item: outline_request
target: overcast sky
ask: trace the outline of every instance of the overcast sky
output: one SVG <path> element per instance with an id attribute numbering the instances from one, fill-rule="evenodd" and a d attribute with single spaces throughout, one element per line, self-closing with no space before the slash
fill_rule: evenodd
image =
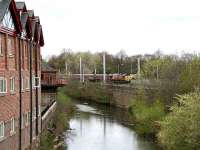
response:
<path id="1" fill-rule="evenodd" d="M 75 51 L 84 51 L 89 50 L 93 52 L 105 50 L 113 54 L 117 53 L 120 49 L 124 49 L 128 55 L 143 53 L 152 53 L 158 49 L 160 49 L 165 53 L 172 53 L 177 54 L 184 50 L 186 52 L 200 52 L 200 0 L 25 0 L 28 9 L 35 9 L 35 14 L 40 16 L 44 34 L 45 44 L 44 48 L 42 49 L 42 53 L 45 57 L 52 54 L 59 54 L 63 48 L 70 48 Z"/>

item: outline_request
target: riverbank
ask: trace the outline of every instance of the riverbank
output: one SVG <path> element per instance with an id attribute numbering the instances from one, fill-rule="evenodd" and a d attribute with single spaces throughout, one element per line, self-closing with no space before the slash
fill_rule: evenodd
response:
<path id="1" fill-rule="evenodd" d="M 64 91 L 62 87 L 58 90 L 57 103 L 56 110 L 54 116 L 53 116 L 51 121 L 50 121 L 46 130 L 44 130 L 41 136 L 40 145 L 39 150 L 61 149 L 67 148 L 66 147 L 66 145 L 64 143 L 64 131 L 65 131 L 70 128 L 69 125 L 69 121 L 71 117 L 72 115 L 73 117 L 74 108 L 72 103 L 70 97 L 67 96 Z"/>
<path id="2" fill-rule="evenodd" d="M 194 108 L 194 103 L 200 98 L 199 91 L 195 91 L 196 94 L 183 95 L 178 97 L 174 97 L 173 100 L 168 100 L 167 92 L 163 92 L 168 89 L 159 88 L 156 92 L 148 94 L 146 90 L 141 88 L 142 89 L 135 90 L 134 93 L 135 95 L 129 99 L 130 103 L 128 109 L 132 117 L 132 124 L 134 124 L 134 129 L 139 135 L 143 137 L 152 139 L 157 145 L 163 149 L 177 149 L 181 148 L 186 147 L 190 150 L 190 144 L 195 145 L 200 148 L 196 141 L 199 138 L 195 137 L 194 131 L 184 136 L 191 136 L 185 141 L 186 145 L 182 146 L 182 141 L 184 141 L 184 137 L 179 135 L 184 135 L 181 133 L 177 133 L 178 130 L 174 129 L 174 127 L 182 126 L 183 130 L 189 130 L 195 131 L 200 128 L 196 127 L 197 128 L 190 127 L 189 122 L 196 124 L 198 119 L 200 120 L 200 117 L 197 117 L 198 111 L 193 113 L 188 111 L 187 113 L 193 117 L 191 118 L 183 112 L 182 114 L 179 114 L 179 111 L 187 111 L 187 107 Z M 65 91 L 71 96 L 82 100 L 86 99 L 100 103 L 116 106 L 113 94 L 110 89 L 102 88 L 102 86 L 98 87 L 100 85 L 90 84 L 91 83 L 83 85 L 79 88 L 75 87 L 78 85 L 69 86 Z M 189 100 L 189 106 L 184 106 L 183 99 L 184 101 Z M 184 117 L 186 116 L 190 121 L 186 122 Z M 106 97 L 102 102 L 101 95 L 103 95 L 102 98 Z M 175 137 L 173 142 L 170 137 Z M 198 102 L 195 106 L 199 106 Z M 180 139 L 175 138 L 180 136 Z M 176 122 L 173 122 L 174 119 Z M 172 116 L 173 113 L 174 118 Z"/>
<path id="3" fill-rule="evenodd" d="M 185 150 L 185 146 L 189 150 L 199 149 L 200 145 L 198 141 L 199 125 L 200 119 L 199 115 L 200 105 L 200 94 L 199 90 L 193 93 L 181 95 L 176 97 L 173 104 L 171 102 L 171 107 L 163 100 L 161 100 L 159 95 L 155 95 L 150 101 L 142 88 L 136 92 L 141 93 L 134 97 L 133 97 L 130 105 L 128 109 L 124 109 L 124 112 L 128 111 L 130 116 L 128 124 L 132 126 L 133 130 L 142 137 L 153 140 L 157 146 L 167 150 L 172 150 L 181 149 Z M 79 88 L 75 86 L 71 88 L 71 86 L 63 88 L 59 90 L 58 98 L 59 106 L 55 115 L 55 121 L 57 125 L 53 124 L 50 126 L 53 131 L 47 132 L 43 147 L 47 146 L 52 147 L 51 143 L 57 143 L 53 146 L 63 142 L 63 133 L 69 125 L 66 126 L 67 122 L 69 122 L 69 116 L 71 115 L 66 116 L 67 112 L 66 114 L 59 113 L 62 112 L 69 111 L 68 113 L 74 112 L 70 109 L 74 107 L 70 102 L 70 98 L 67 96 L 73 96 L 72 94 L 76 95 L 75 98 L 80 100 L 82 102 L 88 101 L 98 103 L 105 105 L 111 105 L 112 108 L 111 101 L 113 104 L 112 94 L 108 93 L 111 92 L 102 87 L 98 88 L 93 85 L 93 87 L 87 85 L 85 89 L 84 87 L 85 85 Z M 122 119 L 120 123 L 127 125 L 127 120 Z M 106 97 L 106 101 L 99 97 L 103 94 L 106 94 L 101 97 Z M 124 118 L 121 111 L 121 113 L 119 114 L 120 118 Z M 184 140 L 184 145 L 181 144 Z M 61 139 L 57 138 L 61 136 Z M 78 93 L 77 96 L 75 93 Z M 95 97 L 95 99 L 92 98 Z"/>

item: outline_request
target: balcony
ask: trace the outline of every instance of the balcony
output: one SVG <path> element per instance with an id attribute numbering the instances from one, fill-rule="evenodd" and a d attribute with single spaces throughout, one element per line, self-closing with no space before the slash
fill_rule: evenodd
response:
<path id="1" fill-rule="evenodd" d="M 55 87 L 61 87 L 67 85 L 67 83 L 66 79 L 45 79 L 47 80 L 43 79 L 45 80 L 41 80 L 41 84 L 42 86 Z"/>

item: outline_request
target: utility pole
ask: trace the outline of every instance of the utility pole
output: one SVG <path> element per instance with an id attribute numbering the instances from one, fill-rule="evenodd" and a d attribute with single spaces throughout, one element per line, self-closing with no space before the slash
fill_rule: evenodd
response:
<path id="1" fill-rule="evenodd" d="M 84 67 L 82 67 L 82 80 L 83 84 L 85 80 L 84 73 Z"/>
<path id="2" fill-rule="evenodd" d="M 118 75 L 120 72 L 120 65 L 118 63 Z"/>
<path id="3" fill-rule="evenodd" d="M 68 66 L 67 61 L 66 59 L 65 64 L 66 76 L 68 73 Z"/>
<path id="4" fill-rule="evenodd" d="M 82 60 L 80 56 L 80 82 L 82 82 Z"/>
<path id="5" fill-rule="evenodd" d="M 106 80 L 106 64 L 105 55 L 105 51 L 103 54 L 103 81 L 105 84 Z"/>
<path id="6" fill-rule="evenodd" d="M 95 77 L 96 75 L 96 67 L 94 71 Z"/>
<path id="7" fill-rule="evenodd" d="M 140 71 L 140 58 L 136 59 L 138 60 L 138 69 L 137 76 L 138 74 L 138 78 L 139 80 L 141 76 Z"/>
<path id="8" fill-rule="evenodd" d="M 133 65 L 131 61 L 131 72 L 129 73 L 133 74 Z"/>
<path id="9" fill-rule="evenodd" d="M 158 64 L 156 69 L 157 81 L 159 78 L 159 69 Z"/>

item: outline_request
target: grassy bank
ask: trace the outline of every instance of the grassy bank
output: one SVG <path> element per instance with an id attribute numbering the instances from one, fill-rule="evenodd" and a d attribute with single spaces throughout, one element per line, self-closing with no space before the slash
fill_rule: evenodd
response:
<path id="1" fill-rule="evenodd" d="M 66 149 L 65 145 L 62 143 L 64 143 L 64 139 L 63 132 L 67 130 L 69 127 L 69 123 L 68 123 L 70 118 L 73 114 L 73 106 L 70 99 L 65 93 L 64 89 L 62 88 L 60 88 L 58 92 L 57 101 L 57 105 L 55 113 L 52 121 L 49 123 L 48 128 L 47 130 L 42 133 L 40 147 L 39 149 L 42 150 L 50 150 L 55 148 L 56 146 L 57 148 L 58 149 Z"/>
<path id="2" fill-rule="evenodd" d="M 155 133 L 157 133 L 158 129 L 157 125 L 157 121 L 161 120 L 165 115 L 166 114 L 164 105 L 158 100 L 152 103 L 148 103 L 142 100 L 138 100 L 136 101 L 135 101 L 133 105 L 132 105 L 130 109 L 134 119 L 135 125 L 135 129 L 137 132 L 139 134 L 146 137 L 155 137 Z"/>
<path id="3" fill-rule="evenodd" d="M 145 137 L 149 137 L 154 139 L 162 149 L 171 150 L 178 150 L 176 149 L 185 150 L 200 150 L 200 141 L 199 143 L 200 131 L 200 92 L 198 91 L 192 93 L 180 95 L 175 98 L 174 102 L 170 108 L 163 102 L 159 100 L 155 100 L 152 102 L 145 101 L 144 99 L 135 99 L 129 109 L 132 115 L 135 125 L 134 130 L 140 135 Z"/>
<path id="4" fill-rule="evenodd" d="M 68 86 L 64 88 L 65 92 L 71 97 L 72 97 L 76 99 L 82 99 L 91 100 L 95 101 L 99 103 L 108 104 L 112 103 L 113 95 L 112 97 L 112 92 L 107 88 L 100 83 L 85 82 L 84 84 L 83 84 L 78 81 L 71 81 L 73 82 L 69 82 Z"/>

